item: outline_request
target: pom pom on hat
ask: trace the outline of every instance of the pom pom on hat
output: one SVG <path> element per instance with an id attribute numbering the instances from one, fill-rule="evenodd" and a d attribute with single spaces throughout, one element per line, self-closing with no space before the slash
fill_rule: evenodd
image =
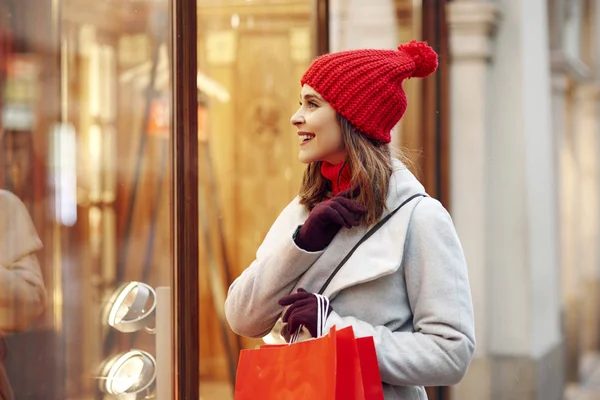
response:
<path id="1" fill-rule="evenodd" d="M 391 131 L 404 114 L 407 106 L 406 94 L 403 88 L 403 81 L 408 78 L 424 78 L 436 71 L 438 64 L 438 57 L 434 50 L 424 42 L 413 41 L 401 45 L 397 49 L 358 49 L 326 54 L 315 59 L 301 78 L 301 85 L 308 85 L 321 95 L 336 111 L 367 137 L 378 142 L 387 143 L 391 142 Z"/>
<path id="2" fill-rule="evenodd" d="M 415 64 L 415 70 L 412 72 L 411 77 L 424 78 L 435 72 L 438 66 L 438 57 L 434 50 L 425 42 L 418 42 L 414 40 L 410 42 L 399 46 L 398 50 L 408 54 L 413 60 Z"/>

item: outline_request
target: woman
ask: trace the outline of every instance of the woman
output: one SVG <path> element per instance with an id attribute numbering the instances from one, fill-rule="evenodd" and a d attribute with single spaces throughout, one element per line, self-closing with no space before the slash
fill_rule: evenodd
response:
<path id="1" fill-rule="evenodd" d="M 231 284 L 225 306 L 227 318 L 234 332 L 247 337 L 261 337 L 271 332 L 271 337 L 287 338 L 301 329 L 304 336 L 318 336 L 317 294 L 322 287 L 330 302 L 325 330 L 352 326 L 357 337 L 373 335 L 386 399 L 427 399 L 423 386 L 455 385 L 465 374 L 475 348 L 473 312 L 465 260 L 461 246 L 449 215 L 440 203 L 424 194 L 424 188 L 401 162 L 392 158 L 390 151 L 391 131 L 404 114 L 407 103 L 401 81 L 413 77 L 426 77 L 437 69 L 437 55 L 427 44 L 413 41 L 394 50 L 357 50 L 325 55 L 316 59 L 303 76 L 300 107 L 291 120 L 300 138 L 299 161 L 308 164 L 298 196 L 280 214 L 258 250 L 255 261 Z M 398 210 L 376 232 L 361 244 L 337 273 L 331 276 L 335 269 L 371 227 L 394 210 Z"/>
<path id="2" fill-rule="evenodd" d="M 42 245 L 25 205 L 13 194 L 4 190 L 0 190 L 0 400 L 10 400 L 14 398 L 3 363 L 7 353 L 4 336 L 25 331 L 30 328 L 44 310 L 46 301 L 46 292 L 40 267 L 35 253 L 41 249 Z"/>

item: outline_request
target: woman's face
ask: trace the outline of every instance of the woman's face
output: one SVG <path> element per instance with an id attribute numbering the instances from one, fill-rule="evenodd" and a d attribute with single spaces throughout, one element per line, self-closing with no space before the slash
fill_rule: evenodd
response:
<path id="1" fill-rule="evenodd" d="M 305 84 L 301 91 L 300 109 L 291 117 L 291 123 L 296 127 L 300 143 L 299 160 L 306 164 L 318 161 L 326 161 L 334 165 L 345 161 L 347 154 L 343 144 L 342 136 L 342 132 L 336 117 L 336 112 L 329 103 L 324 100 L 313 88 Z"/>

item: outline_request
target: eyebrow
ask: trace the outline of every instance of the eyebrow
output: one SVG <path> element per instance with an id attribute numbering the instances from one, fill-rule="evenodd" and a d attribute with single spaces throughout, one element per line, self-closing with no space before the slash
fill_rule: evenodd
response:
<path id="1" fill-rule="evenodd" d="M 304 96 L 305 101 L 306 100 L 315 99 L 321 101 L 325 101 L 322 98 L 316 95 L 312 94 L 308 94 Z M 302 100 L 302 95 L 301 98 Z"/>

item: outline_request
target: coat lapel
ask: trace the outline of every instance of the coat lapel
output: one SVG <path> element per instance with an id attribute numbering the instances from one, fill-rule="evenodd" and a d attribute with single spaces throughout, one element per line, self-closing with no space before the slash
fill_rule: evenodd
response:
<path id="1" fill-rule="evenodd" d="M 357 248 L 355 252 L 334 277 L 323 294 L 332 299 L 342 290 L 352 286 L 371 281 L 396 272 L 400 267 L 404 249 L 404 244 L 408 229 L 410 217 L 414 208 L 421 198 L 417 198 L 406 205 L 374 234 Z M 363 235 L 355 235 L 358 236 L 349 249 L 338 257 L 340 262 Z"/>
<path id="2" fill-rule="evenodd" d="M 399 269 L 402 261 L 405 240 L 411 216 L 415 206 L 423 197 L 419 197 L 409 202 L 367 240 L 359 246 L 347 262 L 337 273 L 326 288 L 324 295 L 332 299 L 342 290 L 352 286 L 374 280 L 393 273 Z M 394 161 L 394 172 L 390 180 L 387 199 L 387 209 L 383 216 L 392 211 L 412 195 L 425 192 L 423 187 L 406 167 L 398 161 Z M 367 232 L 367 227 L 357 227 L 350 229 L 342 228 L 317 262 L 322 265 L 330 266 L 332 272 Z M 297 204 L 297 209 L 292 209 L 290 225 L 297 226 L 303 224 L 308 215 L 301 204 Z M 307 282 L 300 279 L 293 291 L 300 287 L 306 287 Z M 329 276 L 322 277 L 324 282 Z M 312 289 L 317 291 L 319 287 Z"/>
<path id="3" fill-rule="evenodd" d="M 419 197 L 406 204 L 370 238 L 359 246 L 347 262 L 334 277 L 323 293 L 331 299 L 343 289 L 380 278 L 380 277 L 394 273 L 399 269 L 402 261 L 405 241 L 411 216 L 415 207 L 423 198 Z M 386 201 L 387 209 L 384 216 L 399 206 L 411 196 L 420 193 L 425 193 L 425 189 L 409 170 L 400 161 L 394 160 L 394 172 L 391 178 Z M 344 241 L 352 245 L 346 245 L 347 249 L 336 249 L 338 261 L 333 265 L 337 266 L 341 261 L 367 231 L 367 228 L 357 231 L 353 230 L 343 230 L 337 236 L 350 235 L 355 237 L 351 240 Z"/>

